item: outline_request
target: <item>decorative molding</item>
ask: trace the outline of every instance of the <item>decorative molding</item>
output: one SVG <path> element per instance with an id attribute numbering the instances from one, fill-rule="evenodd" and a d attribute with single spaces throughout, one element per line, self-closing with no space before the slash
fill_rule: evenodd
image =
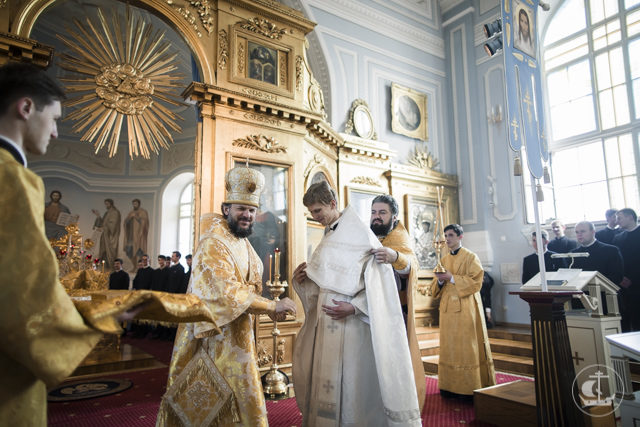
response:
<path id="1" fill-rule="evenodd" d="M 402 0 L 372 0 L 376 3 L 388 9 L 393 10 L 394 13 L 398 14 L 417 22 L 421 25 L 426 25 L 436 30 L 439 29 L 437 20 L 438 16 L 435 9 L 435 5 L 437 4 L 437 0 L 416 0 L 412 1 Z"/>
<path id="2" fill-rule="evenodd" d="M 322 90 L 319 85 L 317 81 L 312 77 L 312 82 L 308 89 L 309 104 L 312 110 L 317 113 L 321 113 L 323 116 L 323 118 L 326 118 L 326 113 L 324 105 L 324 98 Z"/>
<path id="3" fill-rule="evenodd" d="M 260 122 L 270 125 L 279 127 L 282 126 L 282 122 L 280 120 L 266 116 L 254 113 L 248 112 L 244 114 L 244 118 L 248 119 L 253 121 Z"/>
<path id="4" fill-rule="evenodd" d="M 0 0 L 0 8 L 3 8 L 7 6 L 8 0 Z"/>
<path id="5" fill-rule="evenodd" d="M 226 30 L 223 29 L 218 32 L 219 51 L 218 60 L 218 68 L 222 69 L 222 70 L 226 69 L 226 66 L 228 58 L 228 36 Z"/>
<path id="6" fill-rule="evenodd" d="M 259 99 L 276 102 L 279 99 L 276 95 L 259 91 L 260 90 L 245 87 L 241 89 L 243 93 L 253 96 Z"/>
<path id="7" fill-rule="evenodd" d="M 311 6 L 354 23 L 359 26 L 400 42 L 419 50 L 444 59 L 444 39 L 428 32 L 417 26 L 407 25 L 406 20 L 401 20 L 382 14 L 374 8 L 365 6 L 361 3 L 351 0 L 309 0 Z M 325 28 L 315 30 L 323 33 Z"/>
<path id="8" fill-rule="evenodd" d="M 238 138 L 233 141 L 232 145 L 239 147 L 247 148 L 268 153 L 287 153 L 287 148 L 283 146 L 272 137 L 267 137 L 263 135 L 250 135 L 244 138 Z"/>
<path id="9" fill-rule="evenodd" d="M 266 349 L 263 345 L 259 344 L 258 343 L 257 360 L 257 364 L 259 368 L 265 366 L 269 364 L 273 361 L 273 355 L 268 353 Z"/>
<path id="10" fill-rule="evenodd" d="M 287 30 L 284 28 L 278 28 L 277 25 L 271 22 L 264 18 L 255 17 L 247 20 L 244 23 L 240 24 L 241 28 L 259 34 L 263 35 L 271 39 L 281 39 L 282 35 L 286 34 Z"/>
<path id="11" fill-rule="evenodd" d="M 458 192 L 460 211 L 460 224 L 477 224 L 477 214 L 476 191 L 475 180 L 474 147 L 471 135 L 471 129 L 467 125 L 466 142 L 466 146 L 464 150 L 469 155 L 468 168 L 463 168 L 461 154 L 463 150 L 460 131 L 463 127 L 462 123 L 469 125 L 473 123 L 471 115 L 469 79 L 468 72 L 466 40 L 466 33 L 464 25 L 460 25 L 450 30 L 450 48 L 451 70 L 462 70 L 463 74 L 462 79 L 462 83 L 458 81 L 456 72 L 452 73 L 451 79 L 453 91 L 452 98 L 454 106 L 453 123 L 456 152 L 456 171 L 468 171 L 468 175 L 464 181 L 468 183 L 471 199 L 471 218 L 465 218 L 465 204 L 463 191 Z M 460 32 L 462 43 L 460 50 L 456 50 L 457 47 L 453 41 L 455 32 Z M 458 102 L 464 102 L 464 117 L 460 117 L 459 111 Z M 462 95 L 457 94 L 460 88 L 464 88 Z M 463 174 L 460 173 L 460 181 L 463 181 Z M 456 62 L 459 57 L 461 60 L 461 65 Z"/>
<path id="12" fill-rule="evenodd" d="M 416 146 L 414 150 L 413 156 L 408 160 L 409 164 L 415 166 L 428 172 L 429 171 L 434 170 L 434 168 L 438 166 L 439 162 L 426 148 L 424 149 Z"/>
<path id="13" fill-rule="evenodd" d="M 312 170 L 318 166 L 326 166 L 326 163 L 323 157 L 318 154 L 314 154 L 313 158 L 311 159 L 305 168 L 303 175 L 305 180 L 306 181 L 310 174 Z"/>
<path id="14" fill-rule="evenodd" d="M 440 8 L 443 15 L 458 5 L 463 3 L 464 0 L 439 0 Z"/>
<path id="15" fill-rule="evenodd" d="M 244 76 L 245 64 L 245 55 L 244 51 L 245 47 L 243 42 L 239 42 L 241 43 L 238 43 L 237 55 L 238 61 L 238 73 L 240 76 Z"/>
<path id="16" fill-rule="evenodd" d="M 199 18 L 202 28 L 209 34 L 214 30 L 214 20 L 211 14 L 211 7 L 208 0 L 187 0 L 184 7 L 176 4 L 176 0 L 166 0 L 166 3 L 175 9 L 192 27 L 198 36 L 198 37 L 202 37 L 202 35 L 197 24 L 197 18 Z M 195 14 L 187 8 L 190 7 L 195 9 Z"/>
<path id="17" fill-rule="evenodd" d="M 52 62 L 54 48 L 40 43 L 34 40 L 22 37 L 15 34 L 0 32 L 0 56 L 23 62 L 28 62 L 44 68 L 48 67 Z"/>
<path id="18" fill-rule="evenodd" d="M 287 59 L 287 55 L 280 52 L 278 55 L 280 64 L 279 63 L 280 73 L 280 86 L 283 87 L 287 87 L 288 77 Z"/>
<path id="19" fill-rule="evenodd" d="M 296 66 L 295 64 L 296 71 L 296 80 L 295 84 L 297 92 L 301 91 L 302 87 L 303 71 L 302 64 L 303 66 L 303 59 L 300 55 L 296 55 Z"/>
<path id="20" fill-rule="evenodd" d="M 472 7 L 468 7 L 462 11 L 452 17 L 448 19 L 442 23 L 442 27 L 444 28 L 457 21 L 469 14 L 474 12 L 476 10 Z"/>
<path id="21" fill-rule="evenodd" d="M 351 183 L 356 184 L 360 184 L 379 187 L 382 187 L 379 182 L 375 179 L 370 177 L 364 176 L 357 176 L 353 178 L 352 178 L 350 182 Z"/>
<path id="22" fill-rule="evenodd" d="M 282 338 L 278 341 L 277 345 L 277 349 L 276 353 L 277 353 L 276 359 L 278 364 L 282 364 L 284 362 L 285 356 L 285 346 L 286 342 L 284 338 Z"/>

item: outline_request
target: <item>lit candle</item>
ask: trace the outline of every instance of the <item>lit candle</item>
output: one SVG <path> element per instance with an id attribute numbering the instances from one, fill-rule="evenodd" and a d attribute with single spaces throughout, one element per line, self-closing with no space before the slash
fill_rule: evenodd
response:
<path id="1" fill-rule="evenodd" d="M 80 240 L 80 248 L 82 254 L 84 251 L 84 246 L 83 237 L 81 237 Z"/>
<path id="2" fill-rule="evenodd" d="M 102 261 L 102 273 L 104 273 L 105 266 L 105 262 L 103 259 Z"/>
<path id="3" fill-rule="evenodd" d="M 272 259 L 273 257 L 270 253 L 269 258 L 269 276 L 268 280 L 271 281 L 272 281 Z"/>
<path id="4" fill-rule="evenodd" d="M 274 274 L 277 278 L 279 276 L 280 258 L 280 251 L 277 247 L 275 250 L 274 263 Z"/>
<path id="5" fill-rule="evenodd" d="M 67 252 L 70 252 L 71 248 L 71 246 L 72 238 L 70 232 L 68 235 L 68 241 Z"/>

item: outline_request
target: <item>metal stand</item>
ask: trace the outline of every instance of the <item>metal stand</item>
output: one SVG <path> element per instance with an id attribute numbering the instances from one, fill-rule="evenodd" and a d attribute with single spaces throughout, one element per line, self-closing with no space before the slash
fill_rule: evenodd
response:
<path id="1" fill-rule="evenodd" d="M 271 368 L 264 378 L 264 394 L 271 399 L 278 399 L 287 394 L 288 388 L 288 379 L 286 375 L 278 370 L 277 347 L 277 339 L 280 334 L 277 324 L 277 320 L 274 319 L 274 325 L 271 334 L 273 338 L 273 356 Z M 288 286 L 286 281 L 279 281 L 280 274 L 275 273 L 273 282 L 269 281 L 266 284 L 274 300 L 278 302 L 280 296 Z"/>

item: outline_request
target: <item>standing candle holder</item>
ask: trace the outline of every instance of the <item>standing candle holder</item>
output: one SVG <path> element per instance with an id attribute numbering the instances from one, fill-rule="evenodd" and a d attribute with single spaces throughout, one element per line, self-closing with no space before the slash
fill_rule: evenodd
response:
<path id="1" fill-rule="evenodd" d="M 280 332 L 277 326 L 277 321 L 274 316 L 273 324 L 273 328 L 271 332 L 273 339 L 273 355 L 272 364 L 269 371 L 264 378 L 264 394 L 270 398 L 275 399 L 287 394 L 288 379 L 287 376 L 278 370 L 277 347 L 277 340 Z M 273 282 L 269 280 L 266 284 L 273 299 L 276 302 L 280 301 L 279 296 L 283 294 L 288 286 L 287 281 L 279 281 L 280 275 L 275 272 Z"/>
<path id="2" fill-rule="evenodd" d="M 446 245 L 446 241 L 444 237 L 444 228 L 442 208 L 442 202 L 444 187 L 442 186 L 436 187 L 438 200 L 438 211 L 436 217 L 436 223 L 434 229 L 434 234 L 433 245 L 436 255 L 437 263 L 434 269 L 434 273 L 446 273 L 446 268 L 441 264 L 442 250 Z"/>

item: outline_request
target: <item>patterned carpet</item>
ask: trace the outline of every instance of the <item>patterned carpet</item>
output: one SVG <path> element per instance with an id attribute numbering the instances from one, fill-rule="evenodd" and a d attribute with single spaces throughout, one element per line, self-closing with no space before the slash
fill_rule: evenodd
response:
<path id="1" fill-rule="evenodd" d="M 48 426 L 83 427 L 123 426 L 134 427 L 150 427 L 154 426 L 161 397 L 164 393 L 168 371 L 168 367 L 163 368 L 109 375 L 109 378 L 130 379 L 134 385 L 128 390 L 108 396 L 71 402 L 50 402 L 48 408 Z M 472 403 L 453 399 L 443 399 L 439 394 L 436 377 L 426 377 L 427 397 L 423 413 L 423 426 L 450 426 L 463 424 L 477 426 L 487 425 L 476 421 Z M 301 417 L 294 398 L 275 402 L 267 401 L 269 423 L 270 427 L 288 427 L 301 425 Z M 172 343 L 166 341 L 125 339 L 124 341 L 136 346 L 153 355 L 161 362 L 168 365 L 171 354 Z M 522 377 L 498 373 L 496 382 L 501 383 L 522 379 Z"/>

